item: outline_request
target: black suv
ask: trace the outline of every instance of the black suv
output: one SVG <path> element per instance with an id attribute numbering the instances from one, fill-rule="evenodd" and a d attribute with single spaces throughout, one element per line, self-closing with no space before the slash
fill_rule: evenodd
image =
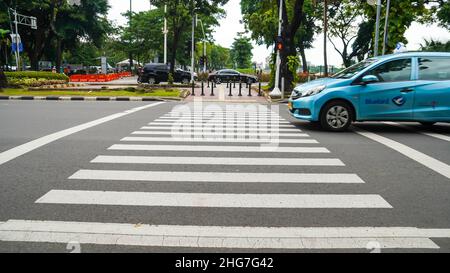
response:
<path id="1" fill-rule="evenodd" d="M 235 70 L 227 69 L 223 69 L 225 70 L 220 70 L 214 73 L 211 73 L 208 78 L 209 81 L 213 81 L 219 84 L 223 82 L 227 82 L 232 81 L 239 82 L 237 81 L 245 82 L 250 84 L 252 83 L 256 83 L 258 80 L 256 76 L 251 75 L 243 74 Z"/>
<path id="2" fill-rule="evenodd" d="M 139 83 L 159 84 L 161 82 L 168 82 L 168 76 L 170 71 L 170 67 L 168 65 L 160 63 L 153 63 L 151 64 L 147 64 L 140 73 L 138 80 Z M 176 69 L 173 76 L 174 82 L 179 82 L 185 84 L 189 84 L 191 79 L 191 73 L 187 71 L 184 71 L 180 69 Z"/>

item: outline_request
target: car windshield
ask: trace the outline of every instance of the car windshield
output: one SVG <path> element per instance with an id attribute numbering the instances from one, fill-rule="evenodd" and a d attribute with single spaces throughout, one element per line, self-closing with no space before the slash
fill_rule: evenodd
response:
<path id="1" fill-rule="evenodd" d="M 348 68 L 334 75 L 332 78 L 343 79 L 349 79 L 351 78 L 369 66 L 379 60 L 375 59 L 368 59 L 364 61 L 363 61 Z"/>

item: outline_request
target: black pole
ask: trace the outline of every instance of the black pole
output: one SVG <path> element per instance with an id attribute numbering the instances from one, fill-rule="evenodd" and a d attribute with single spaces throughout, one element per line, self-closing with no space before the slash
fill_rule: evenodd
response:
<path id="1" fill-rule="evenodd" d="M 242 96 L 242 84 L 240 79 L 239 84 L 239 96 Z"/>
<path id="2" fill-rule="evenodd" d="M 214 96 L 214 81 L 211 85 L 211 96 Z"/>
<path id="3" fill-rule="evenodd" d="M 201 87 L 202 93 L 201 91 L 201 96 L 205 96 L 204 89 L 204 84 L 203 79 L 201 83 Z"/>
<path id="4" fill-rule="evenodd" d="M 262 96 L 261 90 L 262 92 L 261 88 L 262 90 L 261 80 L 259 83 L 258 94 L 258 96 Z"/>
<path id="5" fill-rule="evenodd" d="M 231 80 L 229 83 L 229 96 L 233 96 L 232 93 L 232 89 Z"/>
<path id="6" fill-rule="evenodd" d="M 233 88 L 236 88 L 236 84 L 235 86 L 236 83 L 236 80 L 234 78 L 233 83 Z"/>
<path id="7" fill-rule="evenodd" d="M 227 82 L 226 88 L 230 87 L 229 86 L 229 83 Z"/>
<path id="8" fill-rule="evenodd" d="M 195 84 L 193 81 L 192 86 L 192 96 L 195 96 Z"/>
<path id="9" fill-rule="evenodd" d="M 207 88 L 211 87 L 210 86 L 210 81 L 208 79 L 207 84 Z"/>
<path id="10" fill-rule="evenodd" d="M 249 91 L 248 96 L 252 96 L 251 92 L 251 88 L 252 84 L 250 82 L 249 84 Z"/>

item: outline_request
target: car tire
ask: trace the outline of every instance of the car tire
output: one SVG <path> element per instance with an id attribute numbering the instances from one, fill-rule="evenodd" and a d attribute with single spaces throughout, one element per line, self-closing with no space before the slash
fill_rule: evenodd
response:
<path id="1" fill-rule="evenodd" d="M 434 125 L 435 124 L 437 123 L 435 122 L 420 122 L 421 125 L 426 127 L 430 127 Z"/>
<path id="2" fill-rule="evenodd" d="M 150 85 L 157 84 L 156 78 L 154 77 L 149 77 L 148 80 L 148 82 Z"/>
<path id="3" fill-rule="evenodd" d="M 320 116 L 320 124 L 322 128 L 329 131 L 338 132 L 346 131 L 352 123 L 353 119 L 353 111 L 351 106 L 347 102 L 341 101 L 334 101 L 325 105 L 322 109 Z"/>
<path id="4" fill-rule="evenodd" d="M 215 82 L 216 80 L 216 84 L 221 84 L 222 82 L 220 78 L 216 78 Z"/>
<path id="5" fill-rule="evenodd" d="M 188 85 L 190 83 L 190 79 L 184 78 L 183 78 L 181 82 L 183 85 Z"/>

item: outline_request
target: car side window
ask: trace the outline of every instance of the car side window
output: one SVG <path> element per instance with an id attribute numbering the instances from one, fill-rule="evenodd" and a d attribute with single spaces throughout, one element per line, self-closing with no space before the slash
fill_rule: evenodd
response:
<path id="1" fill-rule="evenodd" d="M 419 80 L 442 81 L 450 80 L 450 58 L 430 57 L 425 58 L 419 58 Z"/>
<path id="2" fill-rule="evenodd" d="M 412 70 L 411 66 L 412 62 L 410 57 L 407 59 L 401 59 L 388 62 L 381 65 L 367 72 L 364 76 L 369 75 L 373 75 L 378 78 L 380 82 L 394 82 L 407 81 L 411 80 L 411 74 Z"/>

